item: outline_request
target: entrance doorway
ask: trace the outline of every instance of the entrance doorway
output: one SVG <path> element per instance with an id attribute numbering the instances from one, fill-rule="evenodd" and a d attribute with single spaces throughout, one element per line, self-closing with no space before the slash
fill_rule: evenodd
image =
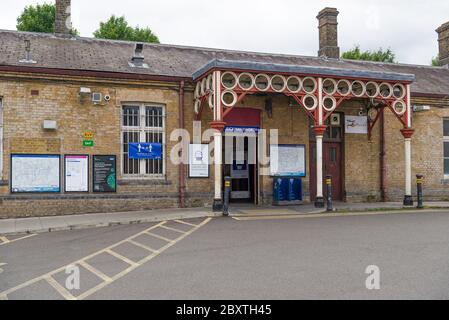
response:
<path id="1" fill-rule="evenodd" d="M 258 175 L 259 171 L 257 158 L 258 150 L 258 137 L 261 121 L 261 110 L 257 108 L 245 107 L 234 107 L 223 117 L 226 124 L 223 145 L 223 177 L 228 176 L 232 178 L 231 189 L 231 202 L 250 203 L 257 204 L 259 196 Z"/>
<path id="2" fill-rule="evenodd" d="M 257 203 L 257 179 L 258 175 L 257 156 L 257 135 L 247 135 L 225 134 L 223 144 L 224 148 L 223 153 L 224 157 L 223 174 L 224 177 L 231 176 L 231 193 L 230 198 L 231 202 L 244 203 Z"/>
<path id="3" fill-rule="evenodd" d="M 323 138 L 323 186 L 324 196 L 326 197 L 325 177 L 328 175 L 332 175 L 332 192 L 334 200 L 343 200 L 344 196 L 343 187 L 343 142 L 343 120 L 344 114 L 336 113 L 326 121 L 327 129 Z M 310 192 L 311 202 L 315 201 L 316 197 L 316 141 L 313 128 L 309 131 L 310 143 L 309 161 L 310 177 Z"/>

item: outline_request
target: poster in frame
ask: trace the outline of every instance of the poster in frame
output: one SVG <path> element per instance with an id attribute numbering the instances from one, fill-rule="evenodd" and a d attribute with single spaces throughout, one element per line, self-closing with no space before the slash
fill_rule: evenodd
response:
<path id="1" fill-rule="evenodd" d="M 61 193 L 61 156 L 57 154 L 21 154 L 15 153 L 10 155 L 10 193 Z"/>
<path id="2" fill-rule="evenodd" d="M 68 154 L 64 156 L 64 192 L 69 193 L 88 193 L 89 191 L 90 162 L 90 157 L 86 154 Z"/>

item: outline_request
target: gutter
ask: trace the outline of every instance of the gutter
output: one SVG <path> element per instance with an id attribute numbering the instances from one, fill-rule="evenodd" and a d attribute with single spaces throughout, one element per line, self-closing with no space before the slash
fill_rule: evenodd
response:
<path id="1" fill-rule="evenodd" d="M 380 184 L 381 200 L 382 202 L 386 202 L 386 173 L 385 158 L 386 154 L 385 139 L 385 121 L 384 112 L 385 108 L 381 108 L 380 121 L 380 152 L 379 156 L 380 164 Z"/>
<path id="2" fill-rule="evenodd" d="M 179 204 L 180 208 L 186 208 L 185 199 L 186 188 L 185 181 L 185 165 L 182 160 L 179 166 Z M 184 119 L 185 97 L 185 91 L 184 93 L 185 82 L 181 81 L 179 85 L 179 129 L 183 130 L 185 126 L 184 123 Z M 187 152 L 185 149 L 180 152 Z M 184 158 L 184 155 L 181 156 Z"/>
<path id="3" fill-rule="evenodd" d="M 141 74 L 133 73 L 116 72 L 98 71 L 78 70 L 68 69 L 60 69 L 36 67 L 22 66 L 12 66 L 0 65 L 0 71 L 7 72 L 25 73 L 32 74 L 37 74 L 73 76 L 85 77 L 102 78 L 114 79 L 129 80 L 145 80 L 162 81 L 171 82 L 188 81 L 192 82 L 192 77 L 186 77 L 162 75 Z"/>

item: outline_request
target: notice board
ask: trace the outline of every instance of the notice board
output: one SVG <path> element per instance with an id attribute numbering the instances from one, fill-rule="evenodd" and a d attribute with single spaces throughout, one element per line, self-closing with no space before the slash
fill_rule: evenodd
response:
<path id="1" fill-rule="evenodd" d="M 305 145 L 270 145 L 270 160 L 271 176 L 289 176 L 306 177 L 306 164 L 305 149 Z"/>
<path id="2" fill-rule="evenodd" d="M 60 184 L 60 155 L 47 155 L 25 154 L 11 154 L 11 193 L 58 193 L 61 191 Z"/>
<path id="3" fill-rule="evenodd" d="M 189 178 L 209 178 L 209 144 L 189 144 Z"/>
<path id="4" fill-rule="evenodd" d="M 116 192 L 116 155 L 93 155 L 93 192 L 104 193 Z"/>
<path id="5" fill-rule="evenodd" d="M 64 159 L 65 177 L 65 192 L 89 192 L 89 155 L 66 155 Z"/>

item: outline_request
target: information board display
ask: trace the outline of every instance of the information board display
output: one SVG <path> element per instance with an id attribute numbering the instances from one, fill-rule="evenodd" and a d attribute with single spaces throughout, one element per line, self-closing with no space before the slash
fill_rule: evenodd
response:
<path id="1" fill-rule="evenodd" d="M 209 145 L 205 144 L 190 144 L 189 149 L 189 178 L 209 178 Z"/>
<path id="2" fill-rule="evenodd" d="M 11 193 L 58 193 L 61 191 L 60 182 L 60 155 L 46 155 L 24 154 L 13 154 L 11 157 Z"/>
<path id="3" fill-rule="evenodd" d="M 162 159 L 162 144 L 160 143 L 129 143 L 128 145 L 129 151 L 128 155 L 130 160 L 131 159 L 139 159 L 158 160 Z"/>
<path id="4" fill-rule="evenodd" d="M 89 155 L 66 155 L 64 160 L 65 166 L 65 192 L 89 192 Z"/>
<path id="5" fill-rule="evenodd" d="M 270 160 L 271 176 L 289 176 L 306 177 L 306 164 L 305 149 L 305 145 L 270 145 Z"/>
<path id="6" fill-rule="evenodd" d="M 106 193 L 111 192 L 116 192 L 116 156 L 112 155 L 94 155 L 93 158 L 93 191 Z"/>

